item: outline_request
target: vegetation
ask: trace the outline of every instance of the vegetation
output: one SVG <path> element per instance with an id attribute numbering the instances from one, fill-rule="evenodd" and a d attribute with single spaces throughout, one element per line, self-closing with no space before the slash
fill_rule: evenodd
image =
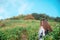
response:
<path id="1" fill-rule="evenodd" d="M 60 17 L 56 17 L 55 20 L 55 21 L 60 22 Z"/>
<path id="2" fill-rule="evenodd" d="M 21 15 L 15 16 L 11 18 L 8 18 L 4 20 L 0 20 L 0 40 L 38 40 L 38 33 L 40 26 L 40 22 L 41 18 L 43 18 L 47 19 L 53 30 L 54 31 L 48 34 L 44 37 L 42 38 L 45 40 L 60 40 L 60 30 L 59 32 L 60 28 L 60 17 L 51 17 L 45 14 L 31 13 L 33 14 L 25 15 Z"/>
<path id="3" fill-rule="evenodd" d="M 24 20 L 32 19 L 33 21 L 34 17 L 32 15 L 28 15 L 24 17 Z"/>
<path id="4" fill-rule="evenodd" d="M 5 23 L 6 26 L 5 27 L 1 27 L 0 30 L 0 40 L 38 40 L 38 34 L 40 23 L 40 21 L 38 20 L 5 20 L 1 22 Z M 53 30 L 54 31 L 50 33 L 43 38 L 46 40 L 60 40 L 60 32 L 59 31 L 60 25 L 57 24 L 60 24 L 60 23 L 56 22 L 52 21 L 54 22 L 49 22 L 49 23 L 51 26 Z"/>
<path id="5" fill-rule="evenodd" d="M 60 25 L 56 25 L 58 26 L 55 26 L 53 32 L 50 33 L 44 37 L 44 40 L 60 40 L 60 30 L 59 32 L 60 28 Z"/>
<path id="6" fill-rule="evenodd" d="M 25 15 L 21 15 L 15 16 L 11 18 L 7 18 L 6 20 L 26 20 L 30 19 L 41 20 L 43 18 L 48 19 L 46 20 L 53 21 L 60 22 L 60 17 L 49 17 L 51 16 L 44 14 L 46 13 L 39 13 L 41 14 L 35 13 L 31 13 L 33 14 Z"/>

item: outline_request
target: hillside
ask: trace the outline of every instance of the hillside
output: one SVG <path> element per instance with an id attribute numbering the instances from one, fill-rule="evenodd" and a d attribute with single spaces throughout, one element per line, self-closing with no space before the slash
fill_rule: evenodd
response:
<path id="1" fill-rule="evenodd" d="M 38 31 L 40 26 L 40 21 L 39 20 L 5 20 L 0 23 L 5 24 L 5 26 L 2 27 L 2 26 L 0 26 L 0 40 L 38 40 Z M 60 37 L 59 37 L 59 29 L 56 28 L 60 27 L 59 25 L 60 23 L 57 22 L 54 22 L 54 21 L 53 22 L 49 22 L 49 23 L 51 25 L 52 28 L 55 32 L 58 32 L 58 33 L 56 33 L 58 39 L 59 38 L 58 40 L 60 40 Z M 52 32 L 53 33 L 52 36 L 53 38 L 51 38 L 51 40 L 53 40 L 54 39 L 55 40 L 55 37 L 53 37 L 53 34 L 56 34 Z M 45 40 L 49 39 L 50 40 L 50 38 L 49 37 L 51 37 L 51 36 L 48 36 L 48 37 L 46 36 L 47 38 L 45 38 Z M 56 39 L 57 40 L 57 39 Z"/>

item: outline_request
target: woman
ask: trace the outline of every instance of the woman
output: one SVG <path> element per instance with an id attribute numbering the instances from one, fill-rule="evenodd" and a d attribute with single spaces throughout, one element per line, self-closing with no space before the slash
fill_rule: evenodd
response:
<path id="1" fill-rule="evenodd" d="M 45 19 L 43 18 L 41 21 L 40 25 L 39 34 L 39 40 L 43 40 L 43 38 L 42 37 L 46 35 L 47 34 L 49 34 L 47 33 L 52 31 L 51 27 Z"/>

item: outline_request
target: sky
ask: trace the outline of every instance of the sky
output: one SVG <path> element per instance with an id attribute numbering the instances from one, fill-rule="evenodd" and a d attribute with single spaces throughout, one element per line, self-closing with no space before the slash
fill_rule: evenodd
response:
<path id="1" fill-rule="evenodd" d="M 15 16 L 19 15 L 24 14 L 24 15 L 34 13 L 40 13 L 38 14 L 43 13 L 44 13 L 50 16 L 57 17 L 57 16 L 60 17 L 60 0 L 0 0 L 0 19 L 3 19 Z"/>

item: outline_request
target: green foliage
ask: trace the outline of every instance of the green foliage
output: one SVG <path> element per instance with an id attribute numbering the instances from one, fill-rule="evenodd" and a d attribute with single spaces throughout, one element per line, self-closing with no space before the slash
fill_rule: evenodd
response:
<path id="1" fill-rule="evenodd" d="M 37 20 L 39 20 L 39 16 L 40 17 L 37 13 L 32 13 L 32 16 Z"/>
<path id="2" fill-rule="evenodd" d="M 38 40 L 38 34 L 39 28 L 40 24 L 39 26 L 40 21 L 38 20 L 11 20 L 7 22 L 5 21 L 6 26 L 10 27 L 11 28 L 6 29 L 2 29 L 5 27 L 1 28 L 0 29 L 0 40 L 23 40 L 21 39 L 25 37 L 22 37 L 23 33 L 25 35 L 27 40 Z M 44 37 L 44 40 L 60 40 L 60 33 L 59 28 L 60 30 L 60 25 L 57 24 L 60 24 L 60 23 L 56 23 L 56 24 L 55 26 L 54 22 L 49 22 L 52 27 L 53 31 L 53 32 L 50 33 Z M 15 25 L 13 26 L 17 26 L 13 28 L 12 26 L 12 29 L 10 26 L 13 24 L 15 23 L 18 24 L 16 23 L 20 24 L 24 24 L 22 23 L 27 24 L 26 28 L 25 26 L 23 27 Z"/>
<path id="3" fill-rule="evenodd" d="M 7 40 L 6 35 L 4 32 L 0 31 L 0 40 Z"/>
<path id="4" fill-rule="evenodd" d="M 40 19 L 44 18 L 48 20 L 51 18 L 52 17 L 50 17 L 44 13 L 40 14 L 42 13 L 39 14 L 35 13 L 32 13 L 33 17 L 37 20 L 42 20 Z"/>
<path id="5" fill-rule="evenodd" d="M 55 25 L 53 32 L 50 33 L 44 37 L 44 40 L 60 40 L 60 33 L 59 29 L 60 31 L 60 26 L 58 24 L 56 27 Z"/>
<path id="6" fill-rule="evenodd" d="M 51 16 L 44 14 L 46 13 L 39 13 L 41 14 L 36 13 L 32 13 L 32 16 L 37 20 L 42 20 L 40 19 L 45 18 L 47 20 L 53 21 L 60 22 L 60 17 L 49 17 Z"/>
<path id="7" fill-rule="evenodd" d="M 56 17 L 55 20 L 55 21 L 60 22 L 60 17 Z"/>

